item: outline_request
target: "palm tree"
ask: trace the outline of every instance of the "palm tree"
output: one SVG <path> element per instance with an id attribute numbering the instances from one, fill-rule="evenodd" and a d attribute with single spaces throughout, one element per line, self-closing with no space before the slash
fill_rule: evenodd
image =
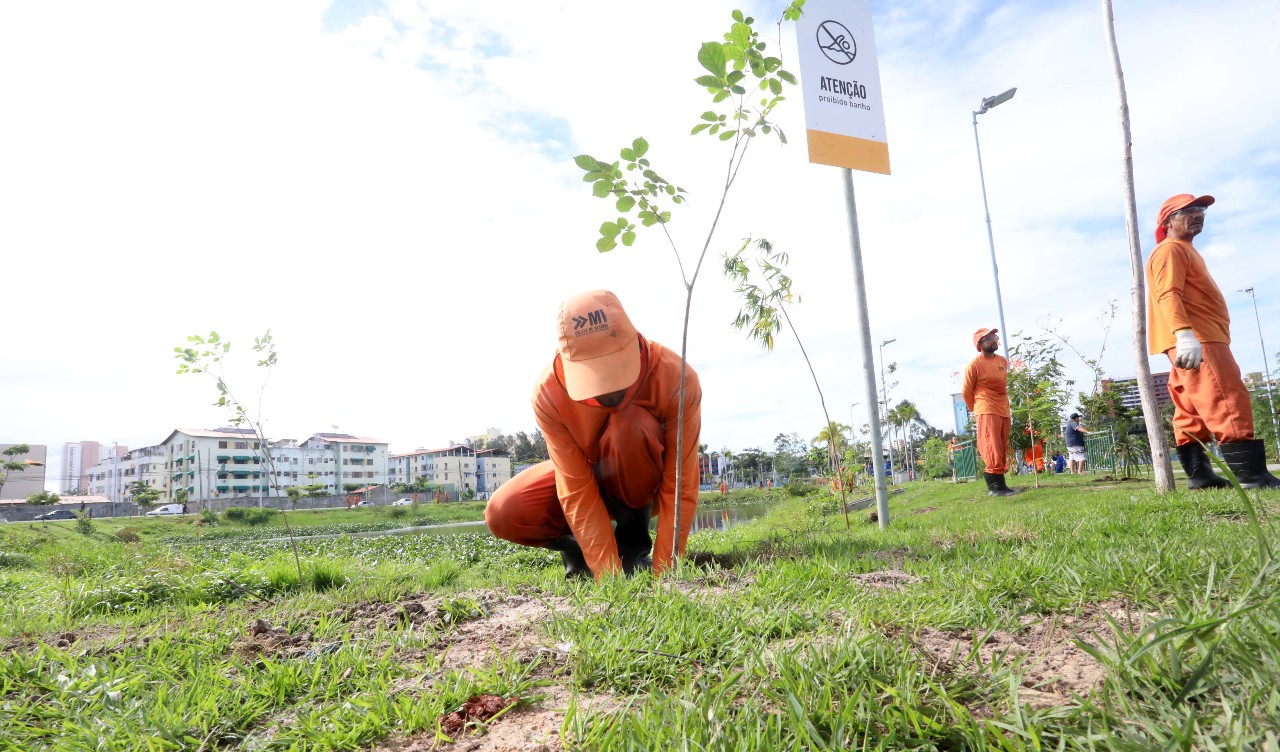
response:
<path id="1" fill-rule="evenodd" d="M 851 430 L 851 427 L 832 420 L 813 440 L 814 445 L 824 446 L 828 449 L 829 465 L 832 472 L 838 472 L 838 458 L 842 453 L 842 448 L 845 442 L 845 433 Z"/>
<path id="2" fill-rule="evenodd" d="M 916 425 L 926 425 L 916 406 L 908 400 L 903 400 L 889 411 L 886 417 L 888 421 L 894 425 L 900 430 L 905 431 L 906 439 L 906 464 L 908 468 L 913 467 L 913 443 L 914 429 Z"/>
<path id="3" fill-rule="evenodd" d="M 706 455 L 709 445 L 705 443 L 699 443 L 698 448 L 699 466 L 701 469 L 703 459 Z M 700 479 L 700 484 L 706 484 L 707 479 L 704 473 Z M 709 470 L 709 463 L 708 468 Z"/>

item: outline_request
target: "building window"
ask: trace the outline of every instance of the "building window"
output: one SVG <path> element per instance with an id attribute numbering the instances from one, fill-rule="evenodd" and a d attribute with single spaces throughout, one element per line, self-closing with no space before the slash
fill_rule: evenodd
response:
<path id="1" fill-rule="evenodd" d="M 218 448 L 220 449 L 224 449 L 228 448 L 228 442 L 226 441 L 219 441 L 218 444 Z"/>
<path id="2" fill-rule="evenodd" d="M 248 442 L 235 442 L 234 447 L 236 449 L 248 449 Z"/>

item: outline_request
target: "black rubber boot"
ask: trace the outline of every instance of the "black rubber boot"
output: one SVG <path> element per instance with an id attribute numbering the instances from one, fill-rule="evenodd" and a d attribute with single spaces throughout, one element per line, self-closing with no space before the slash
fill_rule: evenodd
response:
<path id="1" fill-rule="evenodd" d="M 1016 495 L 1018 491 L 1009 488 L 1006 484 L 1004 474 L 984 473 L 984 478 L 986 479 L 989 495 L 993 497 L 1004 497 Z"/>
<path id="2" fill-rule="evenodd" d="M 1266 464 L 1265 443 L 1259 439 L 1248 440 L 1220 444 L 1224 459 L 1243 488 L 1249 489 L 1258 488 L 1280 488 L 1280 478 L 1276 478 L 1267 469 Z"/>
<path id="3" fill-rule="evenodd" d="M 1176 449 L 1180 462 L 1187 476 L 1187 490 L 1198 490 L 1208 488 L 1225 488 L 1231 485 L 1229 481 L 1219 476 L 1214 472 L 1212 464 L 1203 447 L 1199 442 L 1193 442 L 1186 444 L 1178 445 Z"/>
<path id="4" fill-rule="evenodd" d="M 580 546 L 572 534 L 567 534 L 554 539 L 546 544 L 546 548 L 560 552 L 565 567 L 567 580 L 580 579 L 589 579 L 593 577 L 593 573 L 587 564 Z"/>
<path id="5" fill-rule="evenodd" d="M 606 507 L 616 522 L 615 537 L 623 572 L 629 576 L 638 572 L 652 571 L 650 522 L 652 510 L 651 504 L 642 508 L 633 508 L 614 500 L 606 500 Z"/>

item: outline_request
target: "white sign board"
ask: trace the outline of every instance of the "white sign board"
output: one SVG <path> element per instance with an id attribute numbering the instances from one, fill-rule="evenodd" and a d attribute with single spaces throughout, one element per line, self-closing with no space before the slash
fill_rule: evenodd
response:
<path id="1" fill-rule="evenodd" d="M 797 26 L 798 48 L 810 162 L 886 174 L 890 173 L 889 158 L 872 21 L 870 0 L 807 0 Z"/>

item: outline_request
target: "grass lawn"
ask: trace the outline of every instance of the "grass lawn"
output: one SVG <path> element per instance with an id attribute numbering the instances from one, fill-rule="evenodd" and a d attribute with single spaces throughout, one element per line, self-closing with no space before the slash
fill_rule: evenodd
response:
<path id="1" fill-rule="evenodd" d="M 301 582 L 289 546 L 246 526 L 201 528 L 187 521 L 99 522 L 87 536 L 70 523 L 0 527 L 0 749 L 274 749 L 1015 750 L 1280 749 L 1280 603 L 1269 550 L 1275 535 L 1267 520 L 1280 495 L 1262 494 L 1263 527 L 1254 527 L 1241 495 L 1220 491 L 1157 497 L 1147 483 L 1057 476 L 1017 497 L 990 500 L 981 484 L 917 483 L 891 501 L 892 526 L 883 532 L 858 512 L 849 531 L 831 497 L 791 498 L 779 492 L 768 515 L 728 531 L 695 535 L 689 558 L 675 575 L 566 584 L 554 553 L 504 544 L 478 532 L 300 541 Z M 298 529 L 393 522 L 359 511 L 336 523 L 290 514 Z"/>

